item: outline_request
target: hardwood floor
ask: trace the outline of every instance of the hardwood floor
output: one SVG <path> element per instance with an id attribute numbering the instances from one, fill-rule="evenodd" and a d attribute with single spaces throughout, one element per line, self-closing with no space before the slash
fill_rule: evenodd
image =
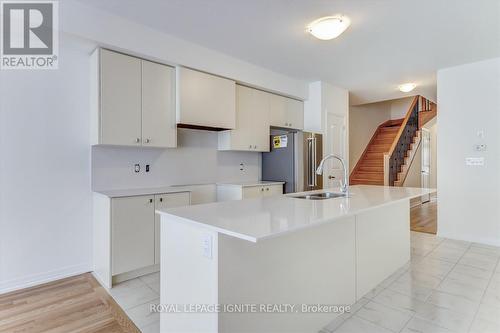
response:
<path id="1" fill-rule="evenodd" d="M 55 333 L 67 333 L 71 332 L 86 333 L 141 333 L 138 329 L 106 291 L 93 277 L 89 272 L 81 275 L 6 294 L 0 296 L 0 333 L 13 333 L 17 332 L 30 333 L 46 332 Z"/>
<path id="2" fill-rule="evenodd" d="M 433 198 L 430 202 L 419 205 L 411 208 L 410 212 L 411 230 L 414 231 L 428 233 L 432 234 L 436 234 L 437 230 L 437 198 Z"/>

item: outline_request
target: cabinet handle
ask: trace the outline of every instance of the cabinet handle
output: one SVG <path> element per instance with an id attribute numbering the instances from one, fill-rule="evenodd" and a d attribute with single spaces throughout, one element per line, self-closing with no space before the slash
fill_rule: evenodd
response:
<path id="1" fill-rule="evenodd" d="M 140 138 L 136 138 L 135 141 L 136 143 L 140 143 Z"/>
<path id="2" fill-rule="evenodd" d="M 147 138 L 145 141 L 145 143 L 150 143 L 151 139 Z"/>
<path id="3" fill-rule="evenodd" d="M 252 145 L 249 145 L 249 149 L 252 149 Z"/>
<path id="4" fill-rule="evenodd" d="M 269 188 L 267 186 L 266 191 L 269 191 Z"/>
<path id="5" fill-rule="evenodd" d="M 153 203 L 153 199 L 149 199 L 149 203 Z"/>
<path id="6" fill-rule="evenodd" d="M 262 193 L 264 190 L 264 188 L 261 188 Z"/>
<path id="7" fill-rule="evenodd" d="M 254 145 L 254 149 L 257 149 L 257 145 Z"/>
<path id="8" fill-rule="evenodd" d="M 163 200 L 163 198 L 160 198 L 160 202 L 164 201 Z"/>

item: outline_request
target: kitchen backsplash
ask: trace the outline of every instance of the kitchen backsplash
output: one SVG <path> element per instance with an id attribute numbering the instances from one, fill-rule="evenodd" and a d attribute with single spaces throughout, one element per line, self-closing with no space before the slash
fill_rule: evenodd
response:
<path id="1" fill-rule="evenodd" d="M 224 181 L 254 181 L 260 179 L 260 164 L 261 154 L 250 152 L 229 152 L 216 150 L 218 137 L 216 132 L 185 129 L 178 129 L 178 148 L 170 149 L 100 146 L 92 146 L 92 186 L 93 190 L 168 186 L 175 185 L 208 184 Z M 140 164 L 140 172 L 134 173 L 134 164 Z M 146 172 L 146 164 L 150 164 L 150 171 Z"/>

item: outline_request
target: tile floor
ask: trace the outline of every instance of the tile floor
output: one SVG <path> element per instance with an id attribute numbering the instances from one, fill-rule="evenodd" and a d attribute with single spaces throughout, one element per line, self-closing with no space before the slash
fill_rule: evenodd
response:
<path id="1" fill-rule="evenodd" d="M 159 313 L 151 313 L 149 310 L 150 304 L 158 304 L 160 301 L 160 277 L 159 273 L 153 273 L 148 275 L 121 283 L 112 288 L 109 292 L 114 299 L 126 313 L 129 317 L 141 331 L 143 333 L 160 333 Z"/>
<path id="2" fill-rule="evenodd" d="M 339 316 L 320 332 L 325 333 L 364 333 L 389 332 L 420 333 L 454 332 L 459 333 L 500 333 L 500 248 L 485 245 L 439 238 L 431 234 L 411 232 L 412 261 L 388 278 L 353 306 L 351 313 Z"/>
<path id="3" fill-rule="evenodd" d="M 383 282 L 354 305 L 351 312 L 338 317 L 322 330 L 321 333 L 366 333 L 415 332 L 430 333 L 444 332 L 467 333 L 500 333 L 500 248 L 478 244 L 439 238 L 431 234 L 411 232 L 412 256 L 411 261 Z M 149 304 L 159 302 L 159 273 L 155 273 L 122 283 L 109 292 L 143 333 L 159 333 L 159 314 L 149 313 Z"/>

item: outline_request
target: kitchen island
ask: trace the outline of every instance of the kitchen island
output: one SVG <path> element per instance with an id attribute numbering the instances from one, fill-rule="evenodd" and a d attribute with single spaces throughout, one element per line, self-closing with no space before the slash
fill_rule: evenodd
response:
<path id="1" fill-rule="evenodd" d="M 434 192 L 429 189 L 359 185 L 350 187 L 349 197 L 332 198 L 321 200 L 310 200 L 298 197 L 314 193 L 334 192 L 334 189 L 191 206 L 157 211 L 161 216 L 161 302 L 163 311 L 161 315 L 161 332 L 317 332 L 339 314 L 331 312 L 357 301 L 377 285 L 410 260 L 410 199 Z M 318 303 L 329 307 L 320 309 Z"/>

